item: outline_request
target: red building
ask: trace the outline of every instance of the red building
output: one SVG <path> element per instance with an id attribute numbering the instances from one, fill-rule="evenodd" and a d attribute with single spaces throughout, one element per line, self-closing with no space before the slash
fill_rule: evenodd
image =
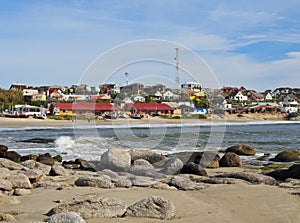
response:
<path id="1" fill-rule="evenodd" d="M 132 113 L 136 113 L 136 112 L 144 114 L 151 114 L 155 113 L 164 114 L 172 114 L 174 110 L 175 109 L 166 104 L 162 103 L 127 103 L 129 104 L 125 104 L 125 105 L 123 108 L 124 111 L 129 111 Z"/>

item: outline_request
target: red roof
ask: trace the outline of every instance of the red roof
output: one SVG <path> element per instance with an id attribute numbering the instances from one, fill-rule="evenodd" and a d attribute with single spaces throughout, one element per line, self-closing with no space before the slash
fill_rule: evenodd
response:
<path id="1" fill-rule="evenodd" d="M 166 104 L 162 103 L 127 103 L 129 104 L 125 104 L 124 109 L 127 110 L 147 111 L 170 111 L 175 109 Z"/>
<path id="2" fill-rule="evenodd" d="M 75 103 L 60 103 L 56 104 L 56 107 L 58 107 L 62 110 L 72 110 L 89 111 L 119 111 L 120 109 L 119 107 L 114 105 L 110 103 L 99 102 L 95 103 L 91 102 L 79 102 Z"/>

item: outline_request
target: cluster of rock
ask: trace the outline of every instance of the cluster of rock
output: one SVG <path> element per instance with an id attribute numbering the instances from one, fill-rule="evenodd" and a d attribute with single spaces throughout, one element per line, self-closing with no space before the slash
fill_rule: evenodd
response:
<path id="1" fill-rule="evenodd" d="M 61 189 L 65 187 L 83 187 L 114 188 L 147 187 L 159 189 L 186 190 L 201 190 L 207 188 L 209 184 L 233 184 L 239 181 L 246 182 L 250 184 L 258 184 L 275 185 L 279 183 L 275 180 L 294 182 L 287 178 L 300 179 L 300 164 L 295 164 L 288 169 L 278 170 L 265 174 L 241 171 L 237 173 L 229 173 L 209 176 L 204 168 L 233 167 L 242 167 L 240 156 L 253 156 L 256 152 L 255 148 L 247 145 L 239 145 L 228 148 L 222 158 L 216 152 L 184 152 L 166 156 L 147 149 L 142 149 L 127 151 L 120 149 L 111 149 L 102 154 L 101 160 L 97 162 L 90 162 L 80 159 L 72 161 L 62 161 L 60 156 L 53 157 L 49 154 L 32 155 L 22 156 L 13 151 L 8 151 L 8 147 L 0 145 L 0 205 L 18 203 L 17 196 L 24 196 L 30 194 L 32 189 L 39 187 Z M 117 198 L 107 198 L 98 194 L 94 194 L 89 196 L 77 197 L 70 202 L 61 204 L 47 212 L 49 216 L 45 222 L 85 222 L 85 219 L 99 217 L 145 217 L 162 219 L 166 220 L 174 218 L 176 210 L 172 202 L 161 197 L 151 196 L 133 204 L 129 205 Z M 295 155 L 295 153 L 289 153 L 278 154 L 278 159 L 283 160 L 286 155 Z M 0 220 L 9 218 L 8 214 L 0 214 Z M 72 179 L 69 183 L 62 179 Z M 74 174 L 78 170 L 79 175 Z M 15 195 L 13 196 L 2 196 L 4 195 Z M 10 197 L 10 200 L 3 197 Z M 61 177 L 57 179 L 52 177 Z"/>

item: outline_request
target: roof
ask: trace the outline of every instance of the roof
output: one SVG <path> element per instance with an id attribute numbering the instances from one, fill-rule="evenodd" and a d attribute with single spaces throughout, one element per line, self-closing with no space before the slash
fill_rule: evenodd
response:
<path id="1" fill-rule="evenodd" d="M 57 102 L 56 107 L 58 107 L 62 110 L 69 110 L 94 111 L 119 111 L 120 109 L 119 107 L 114 105 L 110 103 L 99 102 L 95 103 L 89 102 L 80 102 L 76 103 L 58 103 Z"/>
<path id="2" fill-rule="evenodd" d="M 124 105 L 123 109 L 128 110 L 148 111 L 168 111 L 173 110 L 175 109 L 166 104 L 162 103 L 127 103 L 129 104 L 125 104 L 125 107 Z"/>
<path id="3" fill-rule="evenodd" d="M 91 96 L 90 100 L 111 100 L 113 99 L 109 96 L 107 95 L 94 95 L 92 96 Z"/>

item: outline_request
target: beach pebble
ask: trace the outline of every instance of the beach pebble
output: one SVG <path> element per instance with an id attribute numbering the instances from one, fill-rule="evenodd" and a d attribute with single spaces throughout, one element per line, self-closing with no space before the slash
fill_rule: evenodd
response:
<path id="1" fill-rule="evenodd" d="M 51 215 L 68 211 L 73 211 L 77 213 L 85 219 L 94 218 L 100 218 L 105 217 L 110 218 L 114 218 L 123 216 L 128 206 L 121 200 L 116 198 L 104 198 L 97 194 L 93 194 L 91 195 L 86 195 L 74 198 L 71 202 L 65 204 L 61 204 L 54 208 L 50 210 L 46 215 L 51 216 Z"/>
<path id="2" fill-rule="evenodd" d="M 128 171 L 128 170 L 130 167 L 131 163 L 131 159 L 130 154 L 126 151 L 122 149 L 110 149 L 108 150 L 102 154 L 100 163 L 98 164 L 97 169 L 101 170 L 104 169 L 110 169 L 110 170 L 118 172 L 119 171 Z"/>
<path id="3" fill-rule="evenodd" d="M 80 215 L 75 212 L 65 212 L 61 213 L 55 214 L 46 219 L 45 222 L 50 223 L 84 223 L 86 222 Z"/>
<path id="4" fill-rule="evenodd" d="M 230 152 L 228 152 L 224 154 L 219 163 L 220 167 L 242 167 L 242 162 L 240 158 L 237 154 Z"/>
<path id="5" fill-rule="evenodd" d="M 149 197 L 135 203 L 135 204 L 129 206 L 125 214 L 126 216 L 137 217 L 150 218 L 154 218 L 164 220 L 168 220 L 172 219 L 175 215 L 176 212 L 175 207 L 172 202 L 164 198 L 157 196 L 151 196 Z"/>
<path id="6" fill-rule="evenodd" d="M 0 158 L 0 167 L 2 167 L 6 168 L 10 170 L 19 170 L 23 168 L 23 166 L 8 159 L 2 158 Z"/>

